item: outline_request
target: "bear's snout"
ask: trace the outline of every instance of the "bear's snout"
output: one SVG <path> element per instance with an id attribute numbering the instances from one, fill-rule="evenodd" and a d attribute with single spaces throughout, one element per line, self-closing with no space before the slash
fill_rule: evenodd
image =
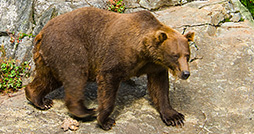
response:
<path id="1" fill-rule="evenodd" d="M 190 76 L 190 72 L 188 71 L 182 71 L 181 75 L 181 79 L 185 80 Z"/>

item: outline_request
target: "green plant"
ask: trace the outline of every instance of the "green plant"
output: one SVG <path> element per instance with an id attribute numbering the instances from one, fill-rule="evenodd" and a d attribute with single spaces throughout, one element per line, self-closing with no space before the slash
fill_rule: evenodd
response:
<path id="1" fill-rule="evenodd" d="M 123 13 L 125 9 L 125 6 L 123 0 L 110 0 L 110 4 L 108 10 L 111 11 L 121 13 Z"/>
<path id="2" fill-rule="evenodd" d="M 244 21 L 245 20 L 241 17 L 239 21 L 240 22 Z"/>
<path id="3" fill-rule="evenodd" d="M 4 45 L 1 45 L 0 48 L 1 55 L 0 60 L 0 93 L 7 93 L 14 92 L 22 88 L 22 78 L 27 77 L 25 78 L 29 77 L 30 73 L 30 66 L 28 62 L 26 61 L 22 63 L 19 62 L 19 61 L 12 59 L 7 59 L 6 56 L 6 52 L 4 48 Z M 30 38 L 35 36 L 33 35 L 20 32 L 16 34 L 15 32 L 9 32 L 7 29 L 7 34 L 9 35 L 11 44 L 12 43 L 16 43 L 14 44 L 17 45 L 21 42 L 24 37 L 28 37 Z"/>
<path id="4" fill-rule="evenodd" d="M 14 92 L 21 88 L 22 88 L 22 78 L 25 77 L 29 77 L 30 73 L 29 71 L 30 69 L 29 63 L 28 62 L 24 62 L 19 65 L 16 63 L 18 63 L 16 60 L 0 59 L 0 92 L 3 93 L 7 93 Z"/>
<path id="5" fill-rule="evenodd" d="M 229 18 L 225 18 L 225 19 L 219 22 L 218 25 L 219 26 L 224 23 L 227 22 L 231 22 Z"/>
<path id="6" fill-rule="evenodd" d="M 243 5 L 249 10 L 252 15 L 253 19 L 254 17 L 254 0 L 240 0 Z"/>
<path id="7" fill-rule="evenodd" d="M 10 32 L 7 30 L 8 35 L 11 37 L 10 41 L 11 43 L 15 43 L 15 42 L 19 44 L 22 40 L 23 38 L 27 37 L 31 38 L 29 37 L 36 37 L 31 33 L 32 34 L 28 34 L 20 32 L 17 34 L 14 32 Z"/>

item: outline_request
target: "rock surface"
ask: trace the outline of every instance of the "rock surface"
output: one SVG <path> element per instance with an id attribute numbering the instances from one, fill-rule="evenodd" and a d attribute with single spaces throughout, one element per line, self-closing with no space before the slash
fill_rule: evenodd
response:
<path id="1" fill-rule="evenodd" d="M 185 134 L 202 133 L 254 133 L 254 44 L 254 32 L 253 25 L 241 8 L 235 4 L 238 1 L 209 0 L 211 1 L 193 1 L 179 6 L 164 8 L 158 11 L 153 11 L 154 15 L 162 22 L 172 27 L 182 33 L 192 30 L 196 32 L 195 42 L 191 45 L 192 57 L 190 62 L 191 76 L 187 81 L 177 80 L 171 76 L 170 89 L 170 99 L 173 107 L 185 115 L 186 120 L 183 128 L 168 127 L 162 122 L 158 113 L 154 108 L 146 91 L 146 77 L 134 78 L 132 84 L 124 83 L 121 86 L 118 95 L 116 108 L 112 116 L 116 119 L 116 125 L 112 130 L 105 132 L 98 127 L 95 118 L 79 120 L 79 129 L 75 131 L 68 130 L 66 133 L 145 133 L 181 133 Z M 12 97 L 0 96 L 0 133 L 65 133 L 61 126 L 66 118 L 70 117 L 65 106 L 63 100 L 64 96 L 63 87 L 49 94 L 48 97 L 53 99 L 54 105 L 52 109 L 44 111 L 39 110 L 33 107 L 25 98 L 24 91 L 22 90 L 12 95 Z M 22 30 L 37 33 L 48 20 L 56 15 L 84 6 L 89 6 L 86 2 L 76 1 L 70 1 L 52 0 L 45 2 L 44 0 L 34 1 L 27 1 L 17 0 L 28 7 L 36 9 L 33 19 L 36 25 L 32 22 L 28 22 L 21 25 L 22 19 L 31 17 L 29 8 L 20 8 L 23 13 L 17 12 L 18 8 L 16 1 L 1 1 L 0 24 L 0 31 L 4 31 L 7 27 L 11 30 Z M 92 83 L 88 85 L 86 93 L 86 102 L 89 107 L 97 107 L 96 94 L 96 84 Z M 21 54 L 30 53 L 32 40 L 26 39 L 25 50 L 20 47 L 16 48 Z M 135 10 L 146 9 L 139 5 L 141 0 L 132 3 Z M 8 37 L 0 37 L 1 44 L 8 43 Z M 97 1 L 86 0 L 91 4 L 96 5 Z M 2 11 L 8 11 L 9 16 L 2 14 Z M 14 19 L 11 21 L 5 20 L 6 16 Z M 232 22 L 225 22 L 226 18 Z M 241 18 L 245 18 L 245 21 L 240 21 Z"/>

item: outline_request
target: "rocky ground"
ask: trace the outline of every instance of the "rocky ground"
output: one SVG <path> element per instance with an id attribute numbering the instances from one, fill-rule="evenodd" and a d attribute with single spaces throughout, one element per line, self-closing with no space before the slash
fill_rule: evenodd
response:
<path id="1" fill-rule="evenodd" d="M 185 126 L 181 128 L 169 127 L 162 122 L 157 112 L 152 105 L 149 97 L 146 91 L 146 77 L 132 79 L 135 83 L 122 83 L 117 100 L 117 106 L 113 115 L 116 120 L 116 126 L 111 130 L 105 132 L 98 127 L 95 118 L 83 120 L 78 120 L 79 126 L 78 130 L 74 131 L 68 130 L 65 133 L 130 133 L 157 133 L 161 134 L 174 133 L 182 133 L 186 134 L 201 133 L 254 133 L 254 49 L 254 33 L 253 24 L 248 20 L 248 12 L 239 5 L 239 1 L 235 0 L 229 1 L 218 0 L 202 1 L 195 1 L 172 7 L 165 7 L 158 9 L 155 7 L 147 7 L 143 4 L 144 0 L 139 0 L 140 3 L 132 4 L 132 8 L 127 12 L 131 12 L 136 10 L 151 9 L 156 17 L 162 22 L 172 27 L 182 33 L 192 30 L 196 32 L 195 42 L 191 45 L 192 59 L 190 63 L 191 73 L 191 77 L 186 81 L 178 80 L 171 77 L 170 92 L 170 98 L 173 107 L 186 116 Z M 49 95 L 48 97 L 53 99 L 55 105 L 50 110 L 42 111 L 35 108 L 25 99 L 24 91 L 22 90 L 10 96 L 0 96 L 0 133 L 64 133 L 64 131 L 61 127 L 64 121 L 70 117 L 63 102 L 64 94 L 63 88 L 60 88 Z M 87 104 L 91 107 L 97 107 L 96 94 L 96 84 L 92 83 L 86 88 Z M 245 20 L 240 22 L 241 18 L 245 18 Z"/>

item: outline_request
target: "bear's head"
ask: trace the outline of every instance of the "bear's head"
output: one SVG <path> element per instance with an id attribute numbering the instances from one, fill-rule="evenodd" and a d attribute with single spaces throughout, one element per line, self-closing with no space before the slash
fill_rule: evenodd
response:
<path id="1" fill-rule="evenodd" d="M 158 30 L 151 35 L 150 34 L 150 38 L 145 38 L 144 45 L 145 43 L 146 52 L 145 52 L 147 55 L 154 63 L 159 64 L 171 70 L 172 74 L 180 78 L 181 79 L 187 79 L 190 75 L 189 67 L 188 62 L 190 58 L 190 54 L 189 41 L 193 41 L 194 39 L 194 32 L 188 32 L 187 34 L 183 35 L 176 31 L 172 29 L 168 29 L 164 30 Z"/>

